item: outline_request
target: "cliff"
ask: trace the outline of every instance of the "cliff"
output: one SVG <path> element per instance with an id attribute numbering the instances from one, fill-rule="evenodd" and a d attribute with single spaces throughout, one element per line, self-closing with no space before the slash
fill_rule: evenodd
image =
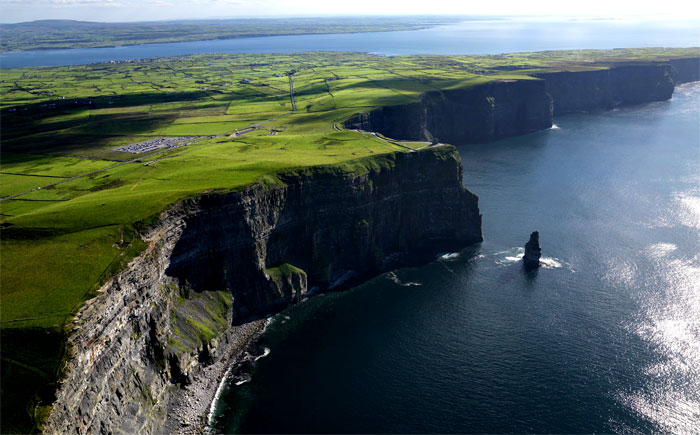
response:
<path id="1" fill-rule="evenodd" d="M 537 74 L 545 81 L 547 92 L 552 96 L 554 107 L 554 116 L 568 113 L 604 109 L 611 109 L 615 107 L 670 99 L 674 89 L 674 75 L 678 74 L 668 62 L 658 64 L 633 64 L 615 65 L 607 69 L 588 71 L 567 71 Z"/>
<path id="2" fill-rule="evenodd" d="M 680 58 L 678 59 L 672 59 L 668 62 L 673 68 L 673 74 L 676 84 L 696 81 L 700 81 L 700 58 Z"/>
<path id="3" fill-rule="evenodd" d="M 360 114 L 345 123 L 346 128 L 380 132 L 386 136 L 398 139 L 422 141 L 436 138 L 441 141 L 457 144 L 492 141 L 500 138 L 523 134 L 551 127 L 552 123 L 552 101 L 546 91 L 544 80 L 499 80 L 463 89 L 427 92 L 422 94 L 418 102 L 404 105 L 383 107 L 369 112 Z"/>
<path id="4" fill-rule="evenodd" d="M 378 132 L 393 139 L 422 141 L 437 138 L 441 141 L 456 144 L 489 142 L 500 138 L 523 134 L 552 127 L 553 116 L 575 112 L 611 109 L 615 107 L 671 99 L 675 84 L 700 80 L 700 58 L 685 58 L 653 63 L 627 63 L 601 64 L 601 69 L 591 70 L 543 72 L 532 75 L 540 80 L 499 80 L 463 89 L 425 92 L 417 103 L 383 107 L 357 115 L 344 123 L 346 128 Z"/>
<path id="5" fill-rule="evenodd" d="M 462 165 L 453 146 L 438 146 L 418 152 L 384 155 L 351 162 L 345 165 L 293 171 L 238 192 L 203 195 L 180 203 L 162 214 L 158 223 L 143 236 L 150 247 L 101 289 L 98 296 L 80 309 L 69 342 L 70 354 L 61 386 L 44 430 L 48 433 L 85 433 L 106 432 L 157 433 L 172 427 L 170 408 L 186 386 L 208 377 L 207 367 L 232 357 L 232 352 L 250 333 L 248 320 L 279 310 L 305 296 L 314 287 L 321 291 L 345 288 L 389 269 L 430 260 L 441 252 L 456 250 L 483 239 L 477 197 L 462 187 Z"/>

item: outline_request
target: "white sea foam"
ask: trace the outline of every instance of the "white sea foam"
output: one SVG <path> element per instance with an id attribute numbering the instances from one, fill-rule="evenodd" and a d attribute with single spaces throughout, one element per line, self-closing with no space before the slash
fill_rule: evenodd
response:
<path id="1" fill-rule="evenodd" d="M 553 125 L 549 128 L 552 130 L 557 130 L 561 128 L 555 124 L 551 124 Z"/>
<path id="2" fill-rule="evenodd" d="M 494 254 L 495 260 L 496 263 L 502 266 L 508 266 L 521 261 L 524 256 L 525 249 L 521 247 L 514 247 L 505 251 L 500 251 Z M 541 267 L 547 269 L 556 269 L 565 267 L 572 272 L 574 271 L 571 265 L 555 257 L 540 257 L 540 263 Z"/>
<path id="3" fill-rule="evenodd" d="M 542 267 L 549 269 L 554 269 L 563 267 L 563 265 L 558 259 L 551 257 L 544 257 L 540 258 L 540 263 Z"/>
<path id="4" fill-rule="evenodd" d="M 209 408 L 207 419 L 208 423 L 207 433 L 209 433 L 209 428 L 213 425 L 214 421 L 215 410 L 218 402 L 222 393 L 224 386 L 227 382 L 229 378 L 230 374 L 232 368 L 230 366 L 225 372 L 218 386 Z"/>
<path id="5" fill-rule="evenodd" d="M 272 322 L 274 318 L 275 317 L 269 317 L 265 319 L 264 325 L 262 331 L 261 329 L 261 334 L 265 332 L 267 328 Z"/>
<path id="6" fill-rule="evenodd" d="M 239 386 L 249 382 L 252 380 L 252 377 L 248 376 L 246 376 L 236 381 L 234 385 Z"/>
<path id="7" fill-rule="evenodd" d="M 385 275 L 389 280 L 400 286 L 406 287 L 409 286 L 418 286 L 422 285 L 422 283 L 416 282 L 402 282 L 398 277 L 395 272 L 390 272 Z"/>
<path id="8" fill-rule="evenodd" d="M 216 408 L 224 387 L 232 377 L 231 371 L 236 367 L 235 363 L 226 370 L 218 386 L 209 408 L 207 418 L 208 424 L 205 433 L 211 434 L 211 428 L 214 423 L 214 417 Z M 248 361 L 252 360 L 254 362 L 269 355 L 271 351 L 269 348 L 265 347 L 262 355 L 254 357 L 248 352 L 245 352 L 242 361 Z M 234 385 L 239 386 L 251 381 L 252 377 L 248 374 L 244 374 L 239 377 L 234 376 Z M 268 318 L 265 322 L 264 332 L 265 328 L 272 322 L 272 318 Z M 284 315 L 285 319 L 289 319 L 289 316 Z"/>
<path id="9" fill-rule="evenodd" d="M 258 360 L 263 358 L 269 355 L 271 351 L 269 348 L 265 347 L 264 350 L 263 354 L 259 355 L 254 358 L 254 361 L 258 361 Z"/>
<path id="10" fill-rule="evenodd" d="M 521 260 L 524 255 L 524 248 L 520 247 L 513 247 L 508 250 L 504 251 L 500 251 L 494 254 L 495 258 L 495 262 L 500 265 L 506 266 L 512 264 Z"/>
<path id="11" fill-rule="evenodd" d="M 461 254 L 457 253 L 449 253 L 439 256 L 439 259 L 444 260 L 455 260 L 459 258 Z"/>
<path id="12" fill-rule="evenodd" d="M 387 279 L 388 279 L 395 283 L 396 284 L 400 284 L 400 281 L 398 277 L 395 273 L 396 272 L 390 272 L 385 275 Z"/>

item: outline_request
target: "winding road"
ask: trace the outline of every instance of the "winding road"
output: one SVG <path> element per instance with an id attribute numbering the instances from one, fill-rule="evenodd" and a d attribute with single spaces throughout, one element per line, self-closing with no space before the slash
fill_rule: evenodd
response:
<path id="1" fill-rule="evenodd" d="M 155 157 L 154 156 L 143 156 L 100 169 L 88 172 L 67 178 L 42 186 L 31 189 L 30 190 L 4 197 L 0 197 L 0 201 L 9 200 L 39 190 L 47 188 L 83 177 L 102 172 L 124 165 L 132 163 L 142 163 L 148 157 Z M 439 146 L 444 144 L 440 143 L 433 145 L 429 142 L 414 142 L 417 143 L 426 143 L 423 147 L 417 148 L 413 148 L 401 142 L 386 138 L 374 132 L 352 129 L 347 129 L 347 131 L 369 134 L 384 142 L 406 149 L 411 152 L 430 146 Z M 280 118 L 287 115 L 292 112 L 288 112 L 248 125 L 242 129 L 234 131 L 235 137 L 239 137 L 243 135 L 260 129 L 261 124 Z M 290 95 L 292 104 L 293 112 L 296 111 L 293 90 L 293 83 L 291 75 L 289 75 L 290 87 Z M 210 139 L 216 137 L 231 135 L 231 132 L 207 137 Z M 343 131 L 336 122 L 332 127 L 337 131 Z M 157 158 L 148 164 L 156 162 Z M 273 135 L 272 130 L 269 130 Z"/>
<path id="2" fill-rule="evenodd" d="M 387 138 L 378 134 L 379 133 L 355 129 L 342 129 L 338 126 L 338 122 L 333 123 L 333 128 L 337 131 L 343 131 L 343 130 L 356 132 L 361 133 L 370 134 L 378 139 L 383 141 L 406 149 L 411 152 L 425 148 L 431 146 L 437 146 L 446 145 L 441 143 L 433 144 L 427 141 L 410 141 L 413 143 L 422 143 L 426 145 L 418 148 L 413 148 L 409 146 L 402 142 Z"/>
<path id="3" fill-rule="evenodd" d="M 37 187 L 27 191 L 15 194 L 0 198 L 0 201 L 11 199 L 17 197 L 39 190 L 47 188 L 83 177 L 94 174 L 98 173 L 124 165 L 131 163 L 143 161 L 143 156 L 135 159 L 123 162 L 107 167 L 67 178 L 61 180 L 44 186 Z"/>

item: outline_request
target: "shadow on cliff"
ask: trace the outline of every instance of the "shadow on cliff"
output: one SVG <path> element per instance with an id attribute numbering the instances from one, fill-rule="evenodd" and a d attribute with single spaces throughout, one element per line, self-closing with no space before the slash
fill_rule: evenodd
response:
<path id="1" fill-rule="evenodd" d="M 316 286 L 321 292 L 347 289 L 387 271 L 426 263 L 435 259 L 440 253 L 453 252 L 482 240 L 478 198 L 462 186 L 462 163 L 453 147 L 440 147 L 413 153 L 399 153 L 357 160 L 352 172 L 336 166 L 307 169 L 279 175 L 280 185 L 270 189 L 257 185 L 238 193 L 202 197 L 191 205 L 195 211 L 185 218 L 185 229 L 173 249 L 167 274 L 193 290 L 230 290 L 233 295 L 234 322 L 238 323 L 279 311 L 301 299 Z"/>
<path id="2" fill-rule="evenodd" d="M 58 386 L 59 368 L 65 345 L 65 336 L 61 333 L 53 330 L 31 329 L 1 329 L 0 339 L 2 343 L 1 380 L 1 390 L 2 396 L 0 418 L 2 422 L 2 433 L 35 433 L 45 417 L 49 405 L 55 401 L 55 393 Z"/>

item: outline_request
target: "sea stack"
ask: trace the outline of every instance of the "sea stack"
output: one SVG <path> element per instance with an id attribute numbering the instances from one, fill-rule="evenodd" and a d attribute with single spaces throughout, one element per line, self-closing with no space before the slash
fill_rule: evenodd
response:
<path id="1" fill-rule="evenodd" d="M 525 244 L 525 251 L 523 259 L 524 265 L 526 269 L 534 269 L 540 266 L 541 249 L 539 243 L 539 232 L 535 231 L 531 233 L 529 241 Z"/>

